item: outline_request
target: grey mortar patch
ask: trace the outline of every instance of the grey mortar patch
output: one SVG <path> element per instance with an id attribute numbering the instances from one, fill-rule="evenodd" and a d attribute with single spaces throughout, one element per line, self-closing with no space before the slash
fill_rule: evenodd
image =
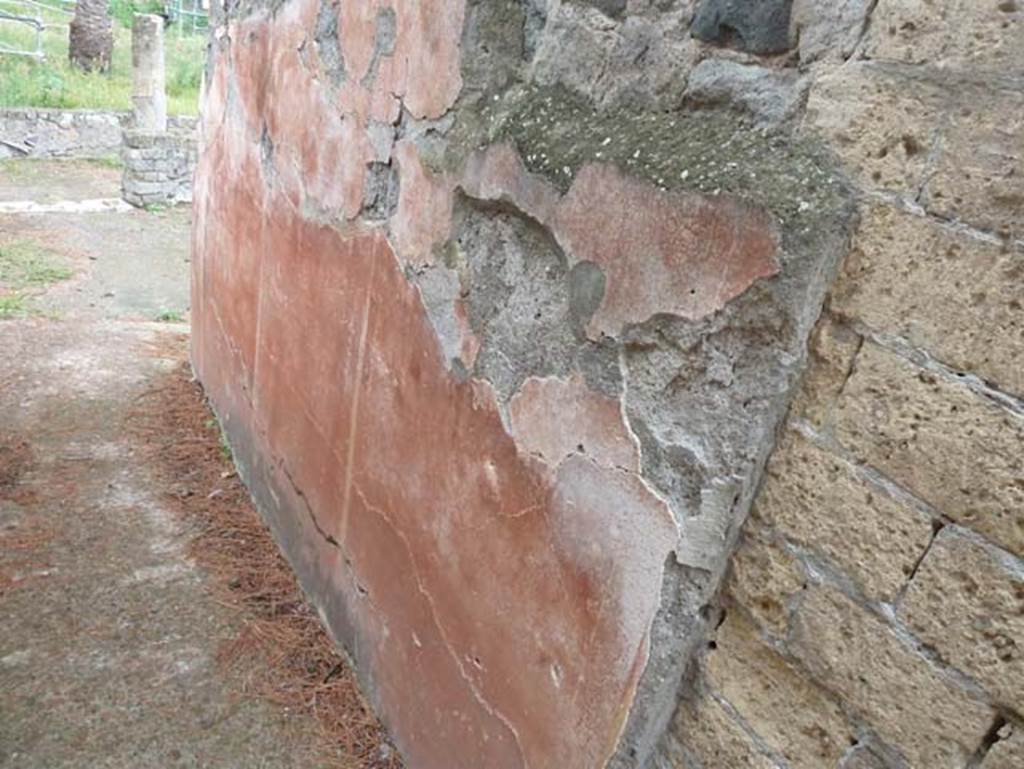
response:
<path id="1" fill-rule="evenodd" d="M 455 303 L 461 292 L 459 275 L 455 270 L 441 265 L 435 265 L 416 268 L 406 267 L 406 278 L 418 286 L 428 318 L 433 326 L 444 356 L 453 372 L 458 373 L 460 380 L 465 372 L 465 368 L 461 361 L 461 332 L 455 312 Z"/>
<path id="2" fill-rule="evenodd" d="M 792 46 L 789 32 L 792 0 L 702 0 L 691 25 L 692 36 L 703 41 L 756 54 L 771 54 L 784 52 Z"/>
<path id="3" fill-rule="evenodd" d="M 571 269 L 565 254 L 545 226 L 510 205 L 478 200 L 459 192 L 455 204 L 451 239 L 437 251 L 442 263 L 407 273 L 419 287 L 443 351 L 455 374 L 464 363 L 458 358 L 461 339 L 454 315 L 455 299 L 460 296 L 464 300 L 470 328 L 480 344 L 471 375 L 491 383 L 503 404 L 507 403 L 527 378 L 579 373 L 590 388 L 614 397 L 621 395 L 620 351 L 614 340 L 589 341 L 583 331 L 603 292 L 604 276 L 596 265 L 584 263 Z"/>
<path id="4" fill-rule="evenodd" d="M 322 0 L 319 6 L 314 31 L 314 42 L 319 61 L 330 84 L 335 87 L 339 87 L 344 83 L 346 75 L 343 53 L 340 45 L 338 21 L 339 6 L 337 0 L 331 2 Z"/>
<path id="5" fill-rule="evenodd" d="M 595 342 L 590 341 L 577 348 L 575 364 L 585 383 L 590 389 L 610 397 L 619 398 L 623 390 L 623 381 L 620 360 L 620 347 L 613 339 L 604 338 Z"/>
<path id="6" fill-rule="evenodd" d="M 659 440 L 638 412 L 629 416 L 629 422 L 641 446 L 641 474 L 650 481 L 668 501 L 674 510 L 694 511 L 699 509 L 701 488 L 704 484 L 704 472 L 701 461 L 692 449 L 678 443 L 673 443 L 671 439 Z"/>
<path id="7" fill-rule="evenodd" d="M 390 162 L 372 162 L 367 164 L 367 171 L 365 176 L 363 200 L 360 216 L 369 221 L 383 221 L 391 218 L 397 209 L 400 187 L 399 175 L 394 165 Z"/>
<path id="8" fill-rule="evenodd" d="M 266 179 L 271 180 L 276 179 L 276 170 L 274 162 L 275 145 L 269 131 L 268 123 L 264 120 L 262 124 L 261 133 L 259 141 L 260 159 L 263 174 Z"/>
<path id="9" fill-rule="evenodd" d="M 379 10 L 375 19 L 375 27 L 374 46 L 370 62 L 361 84 L 367 88 L 371 88 L 377 79 L 381 58 L 394 55 L 397 33 L 397 22 L 395 11 L 390 6 Z"/>
<path id="10" fill-rule="evenodd" d="M 647 765 L 654 746 L 666 731 L 678 704 L 675 693 L 684 687 L 684 681 L 696 672 L 695 661 L 709 629 L 714 626 L 716 611 L 706 602 L 711 592 L 710 576 L 707 572 L 679 564 L 672 556 L 666 561 L 659 610 L 651 627 L 649 656 L 642 681 L 631 709 L 630 720 L 618 751 L 607 764 L 607 769 L 632 769 Z M 665 696 L 663 692 L 671 692 L 673 696 Z"/>
<path id="11" fill-rule="evenodd" d="M 442 158 L 446 155 L 447 137 L 454 124 L 455 114 L 450 111 L 438 119 L 416 119 L 403 105 L 394 128 L 394 141 L 407 140 L 414 144 L 420 157 L 420 162 L 427 168 L 438 173 L 443 167 Z"/>
<path id="12" fill-rule="evenodd" d="M 568 375 L 580 341 L 573 332 L 570 318 L 567 258 L 549 232 L 530 217 L 510 207 L 486 203 L 461 195 L 456 204 L 452 239 L 448 252 L 454 260 L 454 268 L 460 273 L 470 326 L 479 339 L 480 345 L 473 374 L 493 384 L 502 402 L 506 403 L 529 376 Z"/>

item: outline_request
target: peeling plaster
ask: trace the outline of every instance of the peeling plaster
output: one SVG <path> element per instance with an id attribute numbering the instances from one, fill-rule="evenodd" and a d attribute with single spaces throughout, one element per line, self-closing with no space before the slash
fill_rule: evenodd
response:
<path id="1" fill-rule="evenodd" d="M 244 8 L 219 31 L 204 98 L 201 157 L 196 184 L 193 359 L 261 509 L 337 639 L 350 651 L 371 698 L 410 762 L 419 767 L 633 766 L 642 763 L 675 703 L 684 665 L 701 639 L 704 608 L 717 586 L 802 359 L 802 348 L 845 237 L 846 204 L 825 160 L 784 138 L 755 136 L 717 117 L 685 118 L 689 134 L 661 113 L 602 113 L 573 97 L 559 105 L 553 89 L 522 89 L 530 54 L 551 51 L 543 14 L 503 2 L 385 0 L 337 4 L 289 0 L 272 9 Z M 719 141 L 733 141 L 761 176 L 716 162 Z M 770 178 L 784 162 L 804 177 Z M 609 124 L 626 130 L 604 142 Z"/>

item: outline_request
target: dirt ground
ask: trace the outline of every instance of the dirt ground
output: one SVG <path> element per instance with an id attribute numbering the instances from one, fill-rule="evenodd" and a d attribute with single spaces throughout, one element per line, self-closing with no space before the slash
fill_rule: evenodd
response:
<path id="1" fill-rule="evenodd" d="M 119 197 L 120 169 L 112 162 L 92 160 L 69 160 L 57 164 L 51 161 L 28 159 L 7 159 L 0 162 L 0 202 L 29 200 L 41 203 L 51 203 L 61 201 Z"/>
<path id="2" fill-rule="evenodd" d="M 32 284 L 23 310 L 0 321 L 0 767 L 12 769 L 194 767 L 392 767 L 399 760 L 360 698 L 347 666 L 331 647 L 276 554 L 218 442 L 218 435 L 187 366 L 188 245 L 189 211 L 181 208 L 160 212 L 0 215 L 0 251 L 13 244 L 68 266 L 71 278 Z M 0 166 L 0 201 L 51 198 L 55 189 L 67 201 L 117 196 L 117 174 L 102 165 L 34 163 L 13 173 Z"/>

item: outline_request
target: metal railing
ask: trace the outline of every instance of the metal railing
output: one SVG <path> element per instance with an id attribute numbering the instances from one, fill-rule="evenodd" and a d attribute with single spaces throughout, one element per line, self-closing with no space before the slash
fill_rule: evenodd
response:
<path id="1" fill-rule="evenodd" d="M 41 18 L 27 15 L 13 13 L 0 9 L 0 22 L 6 22 L 26 26 L 34 30 L 35 34 L 35 48 L 31 50 L 18 48 L 13 45 L 0 41 L 0 55 L 5 55 L 25 56 L 40 59 L 44 58 L 43 45 L 43 32 L 46 26 Z"/>
<path id="2" fill-rule="evenodd" d="M 34 33 L 34 47 L 28 48 L 0 39 L 0 55 L 22 56 L 38 59 L 44 59 L 43 36 L 46 30 L 66 28 L 67 24 L 48 22 L 42 17 L 43 12 L 69 17 L 73 17 L 76 0 L 0 0 L 0 25 L 8 24 L 31 29 Z M 164 15 L 177 28 L 180 35 L 202 33 L 208 29 L 209 17 L 204 0 L 165 0 Z"/>
<path id="3" fill-rule="evenodd" d="M 168 19 L 177 24 L 179 35 L 187 32 L 196 33 L 207 30 L 209 21 L 208 11 L 204 9 L 202 0 L 168 0 L 165 4 L 165 11 Z"/>

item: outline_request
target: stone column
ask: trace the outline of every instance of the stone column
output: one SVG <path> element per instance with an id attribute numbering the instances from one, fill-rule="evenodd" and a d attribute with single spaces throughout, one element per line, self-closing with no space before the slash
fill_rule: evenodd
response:
<path id="1" fill-rule="evenodd" d="M 138 130 L 160 132 L 167 131 L 166 95 L 165 90 L 165 64 L 162 16 L 135 14 L 132 30 L 133 98 L 134 127 Z"/>

